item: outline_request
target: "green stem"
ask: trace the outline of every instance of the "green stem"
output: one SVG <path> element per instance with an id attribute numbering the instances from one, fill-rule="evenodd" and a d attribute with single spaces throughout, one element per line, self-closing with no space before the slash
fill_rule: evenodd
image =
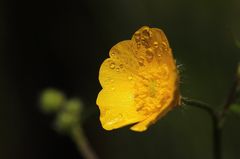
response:
<path id="1" fill-rule="evenodd" d="M 236 97 L 236 94 L 237 88 L 239 84 L 239 77 L 236 76 L 233 82 L 233 84 L 229 92 L 229 94 L 227 98 L 225 103 L 224 103 L 222 111 L 220 113 L 220 119 L 223 121 L 225 119 L 227 111 L 229 110 L 229 108 L 234 101 Z"/>
<path id="2" fill-rule="evenodd" d="M 217 113 L 207 104 L 200 101 L 184 98 L 182 98 L 182 100 L 183 104 L 191 106 L 194 106 L 203 110 L 207 112 L 210 116 L 212 120 L 213 130 L 212 132 L 213 136 L 213 158 L 216 159 L 221 159 L 221 127 L 219 126 L 220 124 L 220 119 Z"/>
<path id="3" fill-rule="evenodd" d="M 81 127 L 77 126 L 76 126 L 72 128 L 72 136 L 73 140 L 76 144 L 78 148 L 79 153 L 80 152 L 84 159 L 98 159 L 97 155 L 95 153 L 91 147 Z"/>

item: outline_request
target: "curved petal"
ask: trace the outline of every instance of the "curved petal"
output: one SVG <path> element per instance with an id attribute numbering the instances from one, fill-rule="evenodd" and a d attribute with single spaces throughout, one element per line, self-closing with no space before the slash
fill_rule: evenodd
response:
<path id="1" fill-rule="evenodd" d="M 97 104 L 100 110 L 100 118 L 103 128 L 107 130 L 111 130 L 117 128 L 133 123 L 137 122 L 142 120 L 142 116 L 137 113 L 134 104 L 134 84 L 129 78 L 129 73 L 123 68 L 119 67 L 119 62 L 110 58 L 105 60 L 101 66 L 99 75 L 99 79 L 101 84 L 103 88 L 99 94 L 97 98 Z"/>
<path id="2" fill-rule="evenodd" d="M 179 77 L 174 58 L 173 57 L 172 52 L 166 37 L 162 30 L 155 28 L 150 28 L 145 26 L 136 31 L 131 40 L 126 40 L 119 43 L 112 47 L 109 53 L 110 58 L 106 59 L 101 66 L 99 74 L 99 81 L 103 88 L 99 94 L 97 100 L 97 104 L 100 110 L 100 118 L 103 128 L 110 130 L 131 124 L 136 123 L 136 124 L 130 128 L 135 131 L 143 131 L 147 129 L 147 127 L 161 117 L 178 104 L 180 97 L 178 89 Z"/>
<path id="3" fill-rule="evenodd" d="M 133 93 L 130 91 L 122 90 L 119 86 L 116 90 L 119 92 L 115 93 L 110 92 L 110 90 L 104 89 L 99 93 L 97 100 L 97 104 L 99 105 L 100 113 L 100 120 L 104 129 L 109 130 L 115 129 L 130 124 L 138 122 L 142 120 L 141 118 L 142 118 L 136 111 L 133 106 L 134 105 L 133 100 Z M 124 88 L 126 88 L 125 85 Z"/>
<path id="4" fill-rule="evenodd" d="M 150 125 L 155 123 L 155 122 L 161 118 L 173 108 L 179 104 L 179 93 L 176 89 L 172 97 L 163 99 L 162 101 L 162 105 L 159 110 L 153 113 L 147 118 L 145 120 L 141 121 L 134 125 L 130 128 L 131 130 L 141 132 L 147 130 L 147 129 Z M 166 97 L 166 95 L 164 96 Z"/>

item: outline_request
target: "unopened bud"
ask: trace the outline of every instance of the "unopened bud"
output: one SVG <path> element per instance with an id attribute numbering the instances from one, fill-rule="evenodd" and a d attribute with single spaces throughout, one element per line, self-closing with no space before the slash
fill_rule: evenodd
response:
<path id="1" fill-rule="evenodd" d="M 47 89 L 42 92 L 40 99 L 40 103 L 41 109 L 45 112 L 49 113 L 50 112 L 55 112 L 59 110 L 64 103 L 65 102 L 65 98 L 64 94 L 56 89 L 49 88 L 51 89 Z"/>
<path id="2" fill-rule="evenodd" d="M 56 126 L 57 129 L 61 132 L 67 132 L 71 131 L 72 128 L 76 126 L 79 126 L 81 121 L 81 114 L 83 106 L 82 102 L 78 99 L 77 98 L 73 98 L 65 102 L 65 103 L 62 110 L 58 114 L 55 122 Z"/>

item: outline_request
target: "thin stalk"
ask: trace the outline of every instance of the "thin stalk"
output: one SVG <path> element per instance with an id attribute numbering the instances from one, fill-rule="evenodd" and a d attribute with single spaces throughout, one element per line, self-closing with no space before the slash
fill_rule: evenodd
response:
<path id="1" fill-rule="evenodd" d="M 224 120 L 227 112 L 229 109 L 229 108 L 234 101 L 236 97 L 236 94 L 237 88 L 239 84 L 239 77 L 236 76 L 233 82 L 233 84 L 229 92 L 229 94 L 223 106 L 223 108 L 221 112 L 220 111 L 220 116 L 219 116 L 221 120 Z"/>
<path id="2" fill-rule="evenodd" d="M 217 113 L 207 104 L 203 102 L 195 100 L 184 98 L 182 98 L 182 100 L 183 104 L 196 107 L 201 109 L 207 112 L 210 116 L 212 120 L 213 132 L 212 130 L 213 146 L 213 158 L 216 159 L 221 159 L 221 127 L 219 125 L 220 119 Z"/>
<path id="3" fill-rule="evenodd" d="M 84 159 L 98 159 L 97 155 L 95 153 L 91 147 L 81 127 L 77 126 L 76 126 L 72 128 L 72 136 L 73 140 L 76 144 L 78 148 L 79 153 L 80 152 Z"/>

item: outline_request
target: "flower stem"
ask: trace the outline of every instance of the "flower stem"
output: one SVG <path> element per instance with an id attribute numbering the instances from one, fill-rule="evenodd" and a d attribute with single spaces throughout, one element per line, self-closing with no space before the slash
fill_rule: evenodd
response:
<path id="1" fill-rule="evenodd" d="M 80 152 L 84 159 L 98 159 L 97 155 L 95 153 L 91 147 L 81 127 L 77 126 L 76 126 L 72 128 L 72 136 L 73 140 L 76 144 L 78 148 L 79 153 Z"/>
<path id="2" fill-rule="evenodd" d="M 236 97 L 236 94 L 237 88 L 239 84 L 239 78 L 237 75 L 234 80 L 231 88 L 229 92 L 229 94 L 223 106 L 223 108 L 221 112 L 220 113 L 219 118 L 223 121 L 225 118 L 226 114 L 229 109 L 229 108 L 234 101 Z"/>
<path id="3" fill-rule="evenodd" d="M 212 133 L 213 137 L 213 159 L 221 159 L 221 132 L 220 121 L 221 121 L 217 113 L 207 104 L 203 102 L 191 99 L 183 98 L 182 99 L 183 104 L 196 107 L 201 109 L 207 112 L 210 116 L 212 120 L 213 129 Z"/>

